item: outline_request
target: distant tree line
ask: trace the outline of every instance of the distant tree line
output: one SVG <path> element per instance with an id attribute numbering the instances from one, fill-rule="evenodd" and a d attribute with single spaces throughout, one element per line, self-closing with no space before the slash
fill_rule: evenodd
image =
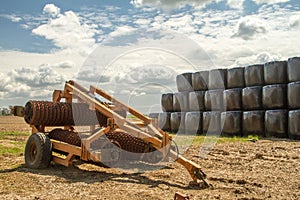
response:
<path id="1" fill-rule="evenodd" d="M 11 111 L 10 108 L 5 107 L 1 107 L 0 110 L 0 116 L 7 116 L 11 115 Z"/>

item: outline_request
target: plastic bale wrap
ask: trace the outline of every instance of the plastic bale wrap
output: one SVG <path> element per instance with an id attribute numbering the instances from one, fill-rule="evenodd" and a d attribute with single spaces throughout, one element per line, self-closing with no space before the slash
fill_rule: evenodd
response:
<path id="1" fill-rule="evenodd" d="M 300 110 L 292 110 L 294 111 L 289 111 L 288 128 L 288 135 L 290 139 L 296 140 L 300 140 Z"/>
<path id="2" fill-rule="evenodd" d="M 210 90 L 219 89 L 226 89 L 227 85 L 227 69 L 213 69 L 215 70 L 210 70 L 209 73 L 208 89 Z"/>
<path id="3" fill-rule="evenodd" d="M 278 84 L 283 84 L 287 83 L 287 62 L 285 61 L 273 61 L 275 62 L 271 62 L 265 63 L 264 68 L 264 79 L 265 85 Z"/>
<path id="4" fill-rule="evenodd" d="M 227 70 L 227 88 L 241 88 L 245 87 L 244 69 L 243 67 L 238 67 L 234 68 L 231 68 Z"/>
<path id="5" fill-rule="evenodd" d="M 195 135 L 197 134 L 198 135 L 202 133 L 202 112 L 198 112 L 194 111 L 195 112 L 187 112 L 185 116 L 185 130 L 186 134 Z"/>
<path id="6" fill-rule="evenodd" d="M 173 112 L 173 93 L 168 93 L 166 94 L 162 94 L 161 100 L 162 110 L 165 112 Z"/>
<path id="7" fill-rule="evenodd" d="M 226 110 L 230 111 L 237 110 L 242 110 L 242 89 L 240 88 L 235 88 L 233 89 L 228 89 L 223 92 L 223 99 L 226 109 Z"/>
<path id="8" fill-rule="evenodd" d="M 208 88 L 209 75 L 209 71 L 198 71 L 200 72 L 196 72 L 192 74 L 192 86 L 195 91 L 207 90 Z"/>
<path id="9" fill-rule="evenodd" d="M 228 137 L 237 136 L 242 136 L 242 116 L 243 112 L 241 111 L 229 111 L 225 112 L 222 112 L 221 115 L 221 125 L 223 125 L 222 130 L 222 136 L 230 136 Z"/>
<path id="10" fill-rule="evenodd" d="M 264 65 L 253 65 L 245 67 L 244 73 L 245 77 L 245 83 L 246 87 L 253 86 L 263 86 L 264 84 Z"/>
<path id="11" fill-rule="evenodd" d="M 180 112 L 189 111 L 189 92 L 177 92 L 179 93 L 174 93 L 173 98 L 173 111 L 176 112 Z"/>
<path id="12" fill-rule="evenodd" d="M 161 112 L 163 113 L 159 113 L 158 118 L 158 127 L 164 131 L 169 131 L 167 132 L 171 131 L 171 126 L 170 121 L 171 113 L 167 112 Z"/>
<path id="13" fill-rule="evenodd" d="M 190 92 L 189 95 L 189 110 L 192 111 L 203 111 L 205 110 L 205 106 L 204 101 L 205 91 L 196 91 L 194 92 Z"/>
<path id="14" fill-rule="evenodd" d="M 149 113 L 149 117 L 152 119 L 158 119 L 159 113 Z"/>
<path id="15" fill-rule="evenodd" d="M 288 138 L 288 111 L 286 110 L 267 110 L 265 114 L 265 133 L 266 137 L 286 138 Z"/>
<path id="16" fill-rule="evenodd" d="M 263 109 L 262 100 L 262 87 L 260 86 L 254 86 L 252 87 L 247 87 L 242 90 L 242 99 L 243 109 L 246 110 L 259 110 Z"/>
<path id="17" fill-rule="evenodd" d="M 171 113 L 170 121 L 171 125 L 171 132 L 174 133 L 185 133 L 185 112 L 175 112 Z"/>
<path id="18" fill-rule="evenodd" d="M 300 57 L 296 57 L 292 58 L 289 58 L 288 61 L 288 81 L 291 82 L 295 82 L 300 81 Z"/>
<path id="19" fill-rule="evenodd" d="M 286 84 L 280 84 L 276 85 L 272 85 L 264 86 L 262 91 L 263 101 L 263 107 L 266 109 L 282 109 L 286 108 L 287 104 L 287 89 Z"/>
<path id="20" fill-rule="evenodd" d="M 177 75 L 176 78 L 177 88 L 179 92 L 189 91 L 193 91 L 192 82 L 192 73 L 182 73 L 184 74 Z"/>
<path id="21" fill-rule="evenodd" d="M 243 136 L 254 135 L 256 135 L 264 137 L 264 116 L 265 112 L 263 111 L 246 111 L 248 112 L 243 112 Z"/>
<path id="22" fill-rule="evenodd" d="M 288 101 L 288 105 L 289 109 L 300 109 L 300 81 L 298 82 L 293 82 L 288 84 L 288 93 L 287 97 Z"/>
<path id="23" fill-rule="evenodd" d="M 209 90 L 205 92 L 204 103 L 205 101 L 205 109 L 208 111 L 225 111 L 225 107 L 223 101 L 223 94 L 224 90 L 222 89 L 217 89 L 215 90 Z"/>
<path id="24" fill-rule="evenodd" d="M 221 134 L 221 123 L 220 119 L 221 115 L 221 112 L 217 111 L 213 111 L 211 112 L 203 112 L 203 121 L 202 123 L 203 133 L 206 134 L 218 136 Z"/>

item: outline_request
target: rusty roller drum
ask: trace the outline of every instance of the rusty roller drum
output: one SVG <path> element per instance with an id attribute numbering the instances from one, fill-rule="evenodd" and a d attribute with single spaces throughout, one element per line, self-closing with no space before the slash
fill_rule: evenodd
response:
<path id="1" fill-rule="evenodd" d="M 205 109 L 208 111 L 221 111 L 225 110 L 225 107 L 223 101 L 223 89 L 218 89 L 214 90 L 209 90 L 205 92 L 204 103 L 205 101 Z"/>
<path id="2" fill-rule="evenodd" d="M 200 135 L 202 132 L 202 112 L 197 112 L 193 111 L 195 112 L 187 112 L 185 116 L 185 130 L 186 134 L 195 135 Z"/>
<path id="3" fill-rule="evenodd" d="M 265 114 L 265 133 L 266 137 L 286 138 L 288 137 L 287 130 L 288 132 L 287 126 L 288 128 L 288 111 L 286 110 L 267 110 Z"/>
<path id="4" fill-rule="evenodd" d="M 195 91 L 200 91 L 207 90 L 208 88 L 209 71 L 198 71 L 200 72 L 196 72 L 192 74 L 192 86 Z"/>
<path id="5" fill-rule="evenodd" d="M 262 100 L 262 87 L 260 86 L 253 86 L 251 87 L 247 87 L 242 90 L 242 99 L 243 109 L 246 110 L 259 110 L 263 109 Z"/>
<path id="6" fill-rule="evenodd" d="M 276 85 L 272 85 L 264 86 L 262 91 L 263 101 L 262 99 L 263 105 L 263 107 L 266 109 L 285 109 L 287 105 L 287 89 L 286 84 L 278 84 Z"/>
<path id="7" fill-rule="evenodd" d="M 130 134 L 123 132 L 118 131 L 114 131 L 106 134 L 99 139 L 92 143 L 91 144 L 91 149 L 95 149 L 94 150 L 103 148 L 103 144 L 105 144 L 107 140 L 107 139 L 111 142 L 117 142 L 120 146 L 121 149 L 124 150 L 122 159 L 133 160 L 138 160 L 140 159 L 142 154 L 151 152 L 155 151 L 155 149 L 141 139 L 130 135 Z M 52 139 L 68 143 L 69 144 L 74 145 L 80 147 L 81 145 L 81 138 L 79 134 L 79 133 L 72 131 L 60 129 L 53 129 L 48 135 L 50 139 Z M 143 160 L 146 161 L 151 162 L 151 160 Z"/>
<path id="8" fill-rule="evenodd" d="M 245 83 L 246 87 L 255 86 L 263 86 L 264 84 L 264 65 L 253 65 L 245 67 L 244 73 L 245 77 Z"/>
<path id="9" fill-rule="evenodd" d="M 230 111 L 237 110 L 241 110 L 242 108 L 242 89 L 240 88 L 234 88 L 232 89 L 228 89 L 223 92 L 223 99 L 226 110 Z"/>
<path id="10" fill-rule="evenodd" d="M 241 88 L 245 87 L 244 69 L 243 67 L 238 67 L 234 68 L 231 68 L 227 70 L 227 87 L 228 89 L 233 88 Z"/>
<path id="11" fill-rule="evenodd" d="M 171 113 L 170 121 L 171 127 L 172 134 L 173 133 L 184 133 L 185 127 L 185 113 L 183 112 L 173 112 L 175 113 Z"/>
<path id="12" fill-rule="evenodd" d="M 264 68 L 264 79 L 265 85 L 278 84 L 283 84 L 287 83 L 287 62 L 285 61 L 273 61 L 275 62 L 271 62 L 265 63 Z"/>
<path id="13" fill-rule="evenodd" d="M 196 91 L 194 92 L 190 92 L 189 95 L 189 110 L 192 111 L 204 111 L 205 109 L 204 101 L 205 91 Z"/>
<path id="14" fill-rule="evenodd" d="M 89 105 L 82 103 L 72 103 L 74 104 L 68 103 L 55 102 L 39 101 L 30 101 L 26 103 L 24 110 L 25 114 L 24 118 L 27 123 L 33 125 L 54 126 L 77 125 L 92 125 L 99 124 L 102 126 L 107 124 L 107 117 L 100 113 L 95 111 L 89 110 Z"/>
<path id="15" fill-rule="evenodd" d="M 209 90 L 220 89 L 226 89 L 227 87 L 227 70 L 225 69 L 214 69 L 209 71 L 209 81 L 208 88 Z"/>
<path id="16" fill-rule="evenodd" d="M 162 94 L 161 99 L 162 110 L 165 112 L 173 112 L 173 93 L 168 93 L 166 94 Z"/>
<path id="17" fill-rule="evenodd" d="M 220 120 L 221 112 L 217 111 L 213 111 L 211 112 L 203 112 L 203 119 L 202 124 L 203 132 L 204 134 L 215 135 L 217 136 L 221 134 L 221 122 Z"/>
<path id="18" fill-rule="evenodd" d="M 300 110 L 291 110 L 293 111 L 289 111 L 288 122 L 288 135 L 290 139 L 296 140 L 300 140 Z"/>
<path id="19" fill-rule="evenodd" d="M 264 118 L 265 112 L 263 111 L 246 111 L 248 112 L 243 112 L 243 136 L 254 135 L 256 135 L 264 137 Z"/>
<path id="20" fill-rule="evenodd" d="M 293 82 L 288 84 L 288 96 L 287 94 L 288 101 L 288 105 L 289 109 L 300 109 L 300 81 L 296 82 Z"/>
<path id="21" fill-rule="evenodd" d="M 176 76 L 176 80 L 177 88 L 179 92 L 189 91 L 193 91 L 192 82 L 192 73 L 184 73 Z"/>
<path id="22" fill-rule="evenodd" d="M 221 125 L 223 125 L 222 130 L 222 136 L 230 136 L 228 137 L 237 136 L 242 136 L 242 111 L 229 111 L 225 112 L 222 112 L 221 115 Z"/>
<path id="23" fill-rule="evenodd" d="M 288 61 L 288 81 L 291 82 L 295 82 L 300 81 L 300 57 L 292 57 L 294 58 L 289 58 Z"/>

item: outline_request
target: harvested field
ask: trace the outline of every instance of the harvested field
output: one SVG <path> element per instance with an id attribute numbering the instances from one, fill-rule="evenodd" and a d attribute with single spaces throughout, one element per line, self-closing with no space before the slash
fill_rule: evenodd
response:
<path id="1" fill-rule="evenodd" d="M 68 168 L 51 163 L 49 169 L 35 170 L 24 167 L 23 152 L 4 153 L 0 154 L 0 199 L 7 199 L 174 199 L 175 192 L 186 194 L 192 199 L 298 199 L 300 195 L 300 143 L 289 140 L 260 140 L 253 142 L 237 139 L 228 139 L 216 144 L 212 151 L 204 158 L 199 159 L 200 143 L 195 142 L 185 153 L 186 157 L 200 164 L 207 175 L 209 183 L 214 187 L 203 189 L 189 185 L 190 177 L 186 170 L 180 165 L 176 163 L 162 163 L 162 168 L 157 170 L 143 173 L 135 173 L 134 170 L 122 171 L 118 169 L 110 169 L 95 165 L 78 161 L 74 162 L 74 165 Z M 30 129 L 22 118 L 12 117 L 0 117 L 0 148 L 11 148 L 15 145 L 24 145 L 29 134 Z M 13 131 L 24 134 L 9 134 Z"/>

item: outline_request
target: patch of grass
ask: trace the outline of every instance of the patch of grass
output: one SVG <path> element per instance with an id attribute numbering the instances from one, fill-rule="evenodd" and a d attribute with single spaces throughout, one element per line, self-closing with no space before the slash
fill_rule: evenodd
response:
<path id="1" fill-rule="evenodd" d="M 248 142 L 249 140 L 254 141 L 255 141 L 259 140 L 258 136 L 254 136 L 250 135 L 247 137 L 224 137 L 206 136 L 197 136 L 179 135 L 171 134 L 175 141 L 178 145 L 186 145 L 191 144 L 195 146 L 201 146 L 204 142 L 207 143 L 222 143 L 241 142 Z"/>
<path id="2" fill-rule="evenodd" d="M 0 139 L 4 139 L 5 138 L 14 136 L 17 137 L 23 137 L 28 136 L 31 134 L 27 132 L 0 132 Z"/>
<path id="3" fill-rule="evenodd" d="M 24 151 L 26 141 L 24 138 L 29 135 L 29 133 L 11 132 L 0 132 L 0 140 L 2 140 L 0 144 L 0 156 L 20 156 Z"/>

